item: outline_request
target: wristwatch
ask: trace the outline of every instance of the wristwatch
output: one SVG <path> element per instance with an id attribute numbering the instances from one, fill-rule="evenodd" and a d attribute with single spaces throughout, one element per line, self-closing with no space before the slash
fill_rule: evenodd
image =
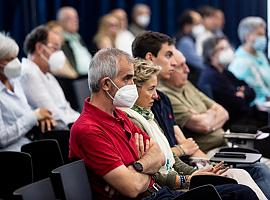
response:
<path id="1" fill-rule="evenodd" d="M 141 173 L 142 171 L 143 173 L 143 167 L 141 163 L 136 161 L 136 162 L 133 163 L 133 167 L 136 171 Z"/>

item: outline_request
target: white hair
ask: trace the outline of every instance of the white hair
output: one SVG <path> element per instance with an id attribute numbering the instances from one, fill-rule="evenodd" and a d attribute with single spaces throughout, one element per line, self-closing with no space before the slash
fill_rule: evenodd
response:
<path id="1" fill-rule="evenodd" d="M 70 6 L 66 6 L 61 8 L 60 8 L 57 13 L 56 18 L 57 20 L 61 21 L 65 19 L 66 17 L 66 11 L 72 11 L 76 13 L 77 13 L 77 10 L 74 8 Z"/>
<path id="2" fill-rule="evenodd" d="M 114 79 L 117 76 L 119 68 L 119 59 L 124 58 L 130 63 L 133 63 L 134 61 L 133 57 L 132 57 L 128 54 L 125 52 L 115 48 L 105 48 L 97 52 L 91 61 L 89 68 L 88 75 L 88 82 L 90 93 L 94 92 L 98 92 L 100 89 L 100 81 L 102 78 L 109 77 L 110 79 Z"/>
<path id="3" fill-rule="evenodd" d="M 251 16 L 252 17 L 247 17 L 241 20 L 238 27 L 238 35 L 241 42 L 244 43 L 245 41 L 246 36 L 260 26 L 266 27 L 266 23 L 265 22 L 261 17 L 257 17 Z"/>
<path id="4" fill-rule="evenodd" d="M 10 55 L 13 56 L 17 56 L 19 51 L 19 48 L 17 44 L 14 39 L 13 39 L 7 35 L 3 33 L 0 33 L 0 59 L 6 58 L 5 57 Z"/>

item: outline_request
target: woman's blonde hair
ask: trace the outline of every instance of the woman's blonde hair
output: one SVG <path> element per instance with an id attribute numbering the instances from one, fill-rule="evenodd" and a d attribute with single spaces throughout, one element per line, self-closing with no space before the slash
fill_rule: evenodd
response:
<path id="1" fill-rule="evenodd" d="M 112 43 L 112 47 L 116 46 L 115 45 L 115 39 L 116 35 L 111 35 L 109 29 L 109 25 L 111 21 L 111 20 L 115 20 L 117 23 L 118 29 L 120 28 L 120 24 L 119 21 L 114 15 L 110 14 L 106 14 L 100 18 L 98 26 L 98 30 L 95 36 L 94 37 L 93 41 L 99 46 L 98 44 L 105 38 L 110 39 L 111 43 Z"/>
<path id="2" fill-rule="evenodd" d="M 149 61 L 140 58 L 136 58 L 134 64 L 134 78 L 133 80 L 136 85 L 137 86 L 141 86 L 147 81 L 154 75 L 158 75 L 161 69 L 161 67 L 152 63 L 153 62 Z"/>

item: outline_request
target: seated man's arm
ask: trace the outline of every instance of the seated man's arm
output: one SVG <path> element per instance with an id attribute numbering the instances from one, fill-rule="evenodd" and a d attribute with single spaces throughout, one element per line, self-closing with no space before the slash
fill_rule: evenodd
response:
<path id="1" fill-rule="evenodd" d="M 199 148 L 195 141 L 191 138 L 187 139 L 184 135 L 182 131 L 178 125 L 174 125 L 174 131 L 177 144 L 177 145 L 181 145 L 181 147 L 184 151 L 185 155 L 193 156 L 198 157 L 208 158 L 207 155 L 202 152 Z M 179 151 L 179 148 L 175 147 L 171 147 L 172 151 L 179 157 L 183 156 L 180 154 L 183 153 Z"/>
<path id="2" fill-rule="evenodd" d="M 147 190 L 148 187 L 150 182 L 150 176 L 146 174 L 140 173 L 134 170 L 135 169 L 131 166 L 127 167 L 123 165 L 121 165 L 108 173 L 103 177 L 107 183 L 119 192 L 124 195 L 128 197 L 133 198 L 137 197 L 140 193 L 142 193 Z"/>
<path id="3" fill-rule="evenodd" d="M 227 120 L 229 119 L 229 115 L 227 111 L 220 105 L 216 103 L 207 111 L 212 112 L 213 112 L 215 116 L 213 124 L 212 124 L 214 129 L 222 128 L 222 127 Z"/>
<path id="4" fill-rule="evenodd" d="M 215 115 L 214 112 L 206 112 L 201 114 L 197 113 L 191 111 L 191 116 L 189 119 L 186 123 L 184 127 L 192 131 L 199 133 L 207 134 L 211 132 L 212 132 L 213 128 L 213 123 Z"/>
<path id="5" fill-rule="evenodd" d="M 144 145 L 143 136 L 141 135 L 137 138 L 138 143 L 137 145 L 140 150 L 143 151 L 143 156 L 137 161 L 142 164 L 144 172 L 140 173 L 135 170 L 132 165 L 127 167 L 123 165 L 116 168 L 105 175 L 104 178 L 112 187 L 124 195 L 133 198 L 137 196 L 148 188 L 150 181 L 150 176 L 146 174 L 154 174 L 159 171 L 159 170 L 164 163 L 164 155 L 157 144 L 151 140 L 148 145 Z M 143 145 L 143 147 L 141 146 L 139 145 Z M 125 188 L 125 190 L 122 189 Z"/>
<path id="6" fill-rule="evenodd" d="M 200 114 L 196 113 L 192 111 L 190 112 L 193 112 L 190 119 L 187 122 L 185 126 L 187 128 L 195 132 L 202 133 L 210 133 L 215 130 L 222 127 L 224 124 L 229 118 L 228 112 L 221 106 L 220 105 L 215 103 L 215 104 L 212 105 L 210 109 L 207 110 L 207 112 Z"/>

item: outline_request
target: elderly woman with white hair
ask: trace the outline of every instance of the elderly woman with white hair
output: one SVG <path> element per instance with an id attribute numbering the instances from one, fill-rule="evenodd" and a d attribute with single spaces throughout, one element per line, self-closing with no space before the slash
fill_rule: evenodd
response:
<path id="1" fill-rule="evenodd" d="M 270 66 L 266 57 L 264 53 L 267 45 L 266 30 L 266 23 L 262 18 L 258 17 L 248 17 L 241 20 L 238 29 L 238 34 L 242 44 L 235 52 L 235 57 L 233 61 L 229 66 L 229 69 L 238 79 L 243 80 L 251 87 L 255 90 L 256 97 L 252 104 L 260 104 L 268 100 L 270 96 Z"/>
<path id="2" fill-rule="evenodd" d="M 31 141 L 25 137 L 24 137 L 32 128 L 38 124 L 40 125 L 43 132 L 46 130 L 44 129 L 50 130 L 55 123 L 52 118 L 51 112 L 43 108 L 39 108 L 32 111 L 28 104 L 26 98 L 20 85 L 18 80 L 21 70 L 21 63 L 17 57 L 19 48 L 16 42 L 11 38 L 0 32 L 0 151 L 7 150 L 20 151 L 20 146 Z"/>

